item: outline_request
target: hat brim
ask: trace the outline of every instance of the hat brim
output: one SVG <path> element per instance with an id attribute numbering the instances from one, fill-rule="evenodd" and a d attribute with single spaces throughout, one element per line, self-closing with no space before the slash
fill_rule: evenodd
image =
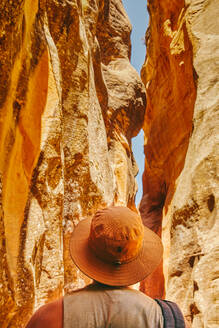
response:
<path id="1" fill-rule="evenodd" d="M 88 240 L 90 232 L 91 219 L 84 219 L 75 227 L 70 240 L 70 254 L 73 261 L 82 272 L 89 277 L 101 283 L 112 286 L 126 286 L 131 285 L 143 280 L 145 278 L 156 269 L 162 259 L 163 249 L 162 243 L 159 237 L 152 231 L 146 227 L 144 227 L 144 234 L 143 245 L 138 257 L 130 262 L 119 265 L 105 262 L 96 256 L 89 247 Z"/>

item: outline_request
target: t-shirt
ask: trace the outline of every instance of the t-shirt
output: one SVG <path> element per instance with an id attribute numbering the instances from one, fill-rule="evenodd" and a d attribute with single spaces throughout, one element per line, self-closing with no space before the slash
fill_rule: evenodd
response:
<path id="1" fill-rule="evenodd" d="M 57 320 L 57 314 L 56 319 L 51 325 L 51 321 L 46 322 L 47 318 L 40 320 L 40 313 L 36 315 L 40 310 L 42 315 L 42 308 L 40 308 L 32 318 L 27 328 L 42 328 L 46 327 L 53 328 L 133 328 L 163 328 L 163 318 L 160 306 L 152 299 L 141 292 L 130 288 L 118 288 L 101 285 L 91 285 L 83 289 L 71 293 L 64 296 L 62 300 L 62 311 L 60 311 L 60 302 L 57 306 L 57 310 L 62 316 L 62 320 Z M 51 308 L 49 309 L 50 304 L 44 306 L 43 312 L 51 311 Z M 50 313 L 48 320 L 51 320 L 52 316 Z"/>

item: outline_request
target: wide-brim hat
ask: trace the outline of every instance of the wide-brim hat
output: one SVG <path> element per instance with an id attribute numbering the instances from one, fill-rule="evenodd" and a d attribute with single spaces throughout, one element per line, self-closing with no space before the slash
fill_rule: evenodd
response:
<path id="1" fill-rule="evenodd" d="M 136 213 L 125 207 L 109 207 L 96 212 L 93 218 L 84 219 L 75 227 L 70 240 L 70 253 L 73 261 L 82 272 L 89 277 L 103 284 L 114 286 L 126 286 L 134 284 L 141 281 L 154 271 L 159 264 L 162 258 L 163 248 L 161 240 L 154 232 L 143 225 L 140 216 Z"/>

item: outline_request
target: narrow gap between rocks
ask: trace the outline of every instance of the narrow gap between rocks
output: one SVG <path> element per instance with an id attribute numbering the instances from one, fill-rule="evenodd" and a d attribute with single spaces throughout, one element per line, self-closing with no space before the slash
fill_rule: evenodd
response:
<path id="1" fill-rule="evenodd" d="M 144 62 L 146 53 L 145 46 L 145 33 L 148 26 L 149 20 L 149 16 L 147 10 L 147 4 L 145 0 L 138 0 L 138 5 L 132 0 L 123 0 L 123 3 L 132 25 L 131 41 L 132 47 L 131 58 L 131 62 L 133 66 L 137 71 L 140 75 L 141 68 Z M 139 172 L 136 178 L 138 186 L 138 190 L 135 201 L 137 207 L 138 207 L 142 197 L 143 191 L 142 179 L 142 175 L 144 170 L 144 133 L 142 129 L 139 134 L 134 138 L 132 140 L 132 147 L 133 153 L 139 169 Z"/>

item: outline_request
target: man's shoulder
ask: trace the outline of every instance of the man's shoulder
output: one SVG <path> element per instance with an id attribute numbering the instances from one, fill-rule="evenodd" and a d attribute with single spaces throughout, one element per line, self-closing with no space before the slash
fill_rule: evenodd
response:
<path id="1" fill-rule="evenodd" d="M 105 294 L 109 296 L 112 301 L 116 302 L 120 302 L 126 304 L 126 303 L 136 305 L 138 304 L 148 308 L 152 307 L 156 309 L 157 308 L 160 312 L 160 308 L 156 301 L 142 292 L 138 290 L 134 289 L 130 287 L 120 287 L 110 286 L 98 284 L 90 285 L 86 287 L 71 294 L 71 295 L 73 299 L 75 294 L 82 297 L 87 294 L 92 293 L 92 295 L 93 299 L 98 297 L 98 295 Z M 101 297 L 102 300 L 105 299 Z M 96 293 L 96 297 L 95 296 Z"/>
<path id="2" fill-rule="evenodd" d="M 144 293 L 138 290 L 130 288 L 123 288 L 125 289 L 120 289 L 121 296 L 125 298 L 127 297 L 128 298 L 132 300 L 134 304 L 137 301 L 143 304 L 144 305 L 149 305 L 160 308 L 159 307 L 155 300 L 150 297 Z"/>
<path id="3" fill-rule="evenodd" d="M 31 318 L 26 327 L 27 328 L 49 328 L 47 327 L 54 328 L 62 328 L 63 318 L 63 298 L 61 298 L 57 300 L 44 305 L 39 308 L 34 314 Z"/>
<path id="4" fill-rule="evenodd" d="M 138 290 L 134 289 L 130 287 L 121 287 L 111 286 L 100 284 L 92 284 L 83 288 L 72 291 L 72 292 L 65 295 L 64 298 L 74 298 L 77 296 L 81 296 L 85 294 L 89 295 L 90 294 L 97 295 L 97 297 L 99 293 L 105 293 L 113 295 L 113 294 L 118 296 L 116 297 L 129 297 L 141 299 L 146 302 L 151 303 L 152 303 L 156 306 L 158 305 L 157 304 L 153 299 L 142 292 Z"/>

